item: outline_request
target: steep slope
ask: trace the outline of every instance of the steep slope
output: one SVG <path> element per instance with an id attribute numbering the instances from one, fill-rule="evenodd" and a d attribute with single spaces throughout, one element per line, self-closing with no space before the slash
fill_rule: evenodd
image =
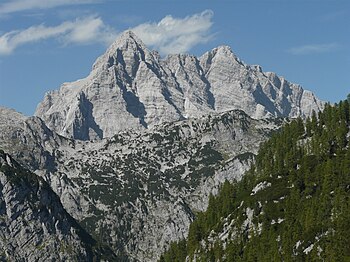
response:
<path id="1" fill-rule="evenodd" d="M 0 148 L 7 152 L 25 168 L 42 176 L 45 174 L 55 174 L 50 176 L 49 183 L 53 190 L 60 195 L 61 201 L 65 207 L 74 218 L 80 219 L 84 210 L 87 210 L 88 202 L 84 197 L 78 196 L 79 189 L 70 183 L 66 183 L 65 175 L 57 172 L 57 163 L 55 162 L 56 156 L 59 152 L 59 147 L 74 147 L 75 141 L 65 138 L 50 130 L 40 118 L 36 117 L 27 117 L 10 109 L 0 107 Z"/>
<path id="2" fill-rule="evenodd" d="M 46 94 L 44 100 L 38 105 L 35 115 L 41 117 L 49 128 L 61 135 L 82 140 L 90 140 L 111 137 L 120 131 L 128 129 L 140 130 L 153 127 L 158 124 L 189 118 L 195 118 L 215 112 L 222 112 L 235 109 L 241 109 L 253 117 L 258 118 L 269 116 L 302 117 L 310 115 L 313 110 L 317 111 L 323 108 L 323 103 L 316 98 L 311 92 L 303 90 L 300 86 L 289 82 L 273 73 L 264 73 L 259 66 L 249 66 L 240 61 L 227 46 L 218 47 L 198 58 L 190 55 L 171 55 L 162 60 L 155 51 L 150 51 L 134 33 L 127 31 L 120 36 L 102 56 L 97 59 L 88 77 L 75 82 L 63 84 L 59 90 L 51 91 Z"/>
<path id="3" fill-rule="evenodd" d="M 80 186 L 82 194 L 89 197 L 93 205 L 82 223 L 89 231 L 114 247 L 120 255 L 125 254 L 130 260 L 145 261 L 154 261 L 165 247 L 172 241 L 186 236 L 189 223 L 193 220 L 194 213 L 202 210 L 206 207 L 209 194 L 216 191 L 221 183 L 226 179 L 231 180 L 240 179 L 250 162 L 260 143 L 276 127 L 274 122 L 253 120 L 241 111 L 235 111 L 199 120 L 165 124 L 145 133 L 128 132 L 119 134 L 99 145 L 90 143 L 77 144 L 75 153 L 64 156 L 67 151 L 62 151 L 63 157 L 56 161 L 64 160 L 59 171 L 66 174 L 73 183 Z"/>
<path id="4" fill-rule="evenodd" d="M 162 257 L 161 261 L 301 261 L 348 261 L 350 257 L 350 152 L 349 148 L 350 126 L 350 106 L 347 100 L 333 107 L 327 104 L 324 112 L 313 116 L 304 123 L 300 119 L 290 122 L 260 148 L 254 165 L 242 181 L 234 184 L 226 182 L 217 197 L 210 196 L 208 209 L 198 215 L 196 220 L 190 225 L 188 240 L 172 244 L 171 249 Z"/>
<path id="5" fill-rule="evenodd" d="M 44 180 L 31 173 L 23 168 L 7 154 L 0 150 L 0 257 L 1 261 L 94 261 L 99 260 L 103 257 L 113 259 L 112 253 L 108 254 L 106 249 L 98 248 L 95 240 L 84 230 L 79 225 L 63 208 L 58 197 Z"/>
<path id="6" fill-rule="evenodd" d="M 216 193 L 221 184 L 226 180 L 240 180 L 249 165 L 261 142 L 266 140 L 269 135 L 280 126 L 281 120 L 272 119 L 256 120 L 251 118 L 242 111 L 236 110 L 219 114 L 209 115 L 200 119 L 185 120 L 173 123 L 167 123 L 142 132 L 130 131 L 120 133 L 112 138 L 94 142 L 69 140 L 54 134 L 44 136 L 41 145 L 42 151 L 35 151 L 34 159 L 42 159 L 41 153 L 49 152 L 53 168 L 47 169 L 43 165 L 34 171 L 47 181 L 60 198 L 66 210 L 75 218 L 79 220 L 82 226 L 100 242 L 108 244 L 118 255 L 118 260 L 155 261 L 170 242 L 186 237 L 188 231 L 188 227 L 196 212 L 205 210 L 210 193 Z M 30 133 L 42 133 L 42 127 L 32 125 L 29 129 L 16 128 L 17 137 L 26 137 L 24 146 L 28 152 L 32 152 L 38 146 L 30 140 Z M 15 151 L 19 140 L 7 139 L 7 147 Z M 50 144 L 51 138 L 59 144 L 52 151 L 44 149 Z M 28 158 L 26 154 L 16 154 L 18 161 L 26 163 Z M 23 126 L 28 120 L 11 126 Z M 5 124 L 0 130 L 7 130 Z M 6 136 L 12 136 L 10 131 Z"/>
<path id="7" fill-rule="evenodd" d="M 8 109 L 0 106 L 0 134 L 1 148 L 6 149 L 6 151 L 16 158 L 20 155 L 22 159 L 26 159 L 21 164 L 28 168 L 33 170 L 38 169 L 52 169 L 54 164 L 51 160 L 53 158 L 52 153 L 62 142 L 67 140 L 49 129 L 41 119 L 37 117 L 27 117 L 11 109 Z"/>

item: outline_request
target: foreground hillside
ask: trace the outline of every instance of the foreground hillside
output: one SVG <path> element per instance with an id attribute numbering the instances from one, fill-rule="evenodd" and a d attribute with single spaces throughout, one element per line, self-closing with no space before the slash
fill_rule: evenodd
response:
<path id="1" fill-rule="evenodd" d="M 115 259 L 113 252 L 107 247 L 102 248 L 64 209 L 58 197 L 43 179 L 25 169 L 20 165 L 9 155 L 0 150 L 0 261 L 98 261 L 106 259 L 110 261 Z"/>
<path id="2" fill-rule="evenodd" d="M 161 257 L 161 261 L 185 261 L 186 259 L 200 261 L 348 261 L 350 257 L 350 159 L 349 139 L 350 110 L 348 101 L 343 101 L 333 107 L 327 105 L 323 113 L 315 114 L 304 123 L 299 119 L 292 121 L 276 134 L 260 148 L 255 164 L 243 179 L 237 183 L 225 183 L 216 197 L 211 196 L 207 210 L 198 214 L 196 219 L 191 225 L 187 239 L 171 245 L 170 249 Z"/>
<path id="3" fill-rule="evenodd" d="M 142 132 L 129 131 L 120 133 L 112 138 L 93 142 L 71 140 L 58 135 L 49 129 L 42 120 L 36 117 L 26 118 L 11 110 L 0 108 L 0 144 L 1 148 L 12 155 L 17 161 L 43 178 L 57 195 L 66 211 L 80 223 L 82 227 L 98 241 L 111 247 L 118 256 L 118 261 L 155 261 L 171 242 L 187 237 L 189 224 L 193 221 L 194 214 L 206 209 L 210 193 L 216 193 L 221 184 L 226 180 L 232 181 L 240 178 L 248 168 L 253 156 L 257 153 L 259 144 L 264 141 L 281 125 L 281 121 L 274 119 L 256 120 L 251 118 L 242 111 L 236 110 L 193 120 L 187 120 L 160 125 L 153 129 Z"/>

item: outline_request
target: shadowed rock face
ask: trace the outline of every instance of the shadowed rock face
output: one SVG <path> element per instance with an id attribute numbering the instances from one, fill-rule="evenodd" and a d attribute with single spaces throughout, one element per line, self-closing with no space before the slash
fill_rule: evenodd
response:
<path id="1" fill-rule="evenodd" d="M 323 108 L 323 103 L 316 98 L 311 92 L 303 90 L 300 86 L 289 82 L 273 73 L 264 73 L 259 66 L 250 66 L 245 64 L 235 56 L 229 47 L 225 46 L 218 47 L 198 58 L 187 54 L 171 55 L 161 60 L 157 53 L 149 50 L 136 35 L 128 30 L 118 38 L 102 56 L 97 59 L 88 77 L 75 82 L 63 84 L 59 90 L 48 92 L 42 102 L 38 105 L 35 115 L 41 117 L 50 128 L 60 134 L 69 137 L 82 140 L 88 140 L 99 139 L 112 136 L 120 131 L 128 129 L 140 130 L 153 127 L 157 124 L 190 118 L 197 118 L 203 115 L 237 109 L 241 109 L 254 118 L 262 118 L 267 116 L 304 117 L 310 115 L 313 110 L 317 111 Z"/>
<path id="2" fill-rule="evenodd" d="M 25 169 L 15 161 L 7 154 L 0 150 L 0 257 L 0 261 L 94 261 L 101 258 L 102 252 L 97 248 L 93 248 L 97 243 L 65 210 L 62 205 L 59 198 L 52 190 L 48 184 L 41 178 Z"/>

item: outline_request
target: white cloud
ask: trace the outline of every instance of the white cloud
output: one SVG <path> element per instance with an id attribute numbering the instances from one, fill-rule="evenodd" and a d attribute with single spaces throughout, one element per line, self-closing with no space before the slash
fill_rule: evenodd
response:
<path id="1" fill-rule="evenodd" d="M 10 54 L 19 46 L 52 38 L 60 39 L 65 44 L 75 43 L 80 44 L 87 44 L 97 42 L 110 43 L 115 38 L 116 34 L 113 29 L 103 23 L 100 17 L 87 17 L 82 19 L 78 19 L 74 21 L 67 21 L 57 26 L 50 27 L 43 25 L 33 26 L 23 30 L 17 30 L 6 33 L 0 36 L 0 55 Z"/>
<path id="2" fill-rule="evenodd" d="M 45 9 L 52 8 L 60 6 L 68 5 L 87 4 L 102 2 L 99 0 L 8 0 L 10 1 L 4 3 L 0 5 L 0 14 L 5 14 L 35 9 Z"/>
<path id="3" fill-rule="evenodd" d="M 87 44 L 97 42 L 101 42 L 105 44 L 109 44 L 113 42 L 117 36 L 117 34 L 114 29 L 104 23 L 101 18 L 86 18 L 88 19 L 78 20 L 71 29 L 64 37 L 64 41 L 67 43 L 72 43 Z"/>
<path id="4" fill-rule="evenodd" d="M 0 36 L 0 55 L 11 54 L 14 50 L 20 46 L 49 39 L 54 39 L 66 44 L 87 44 L 99 42 L 106 44 L 112 43 L 118 35 L 113 28 L 105 24 L 101 18 L 94 16 L 90 16 L 82 19 L 77 19 L 74 21 L 66 21 L 57 26 L 35 25 L 23 30 L 16 30 L 8 32 Z M 213 13 L 210 9 L 203 12 L 182 18 L 175 18 L 169 15 L 165 17 L 157 23 L 144 23 L 130 29 L 143 40 L 145 44 L 157 50 L 163 55 L 174 53 L 183 53 L 188 51 L 193 47 L 198 44 L 207 42 L 214 36 L 210 34 L 210 29 L 213 23 L 212 21 Z"/>
<path id="5" fill-rule="evenodd" d="M 329 43 L 327 44 L 316 44 L 306 45 L 295 47 L 289 49 L 288 52 L 294 55 L 304 55 L 318 53 L 325 53 L 336 50 L 339 46 L 337 43 Z"/>
<path id="6" fill-rule="evenodd" d="M 165 17 L 158 23 L 145 23 L 130 29 L 148 45 L 156 49 L 163 55 L 174 53 L 181 53 L 189 51 L 195 45 L 209 41 L 212 37 L 209 31 L 213 23 L 212 21 L 213 13 L 210 9 L 203 12 L 182 18 L 175 18 L 169 15 Z"/>

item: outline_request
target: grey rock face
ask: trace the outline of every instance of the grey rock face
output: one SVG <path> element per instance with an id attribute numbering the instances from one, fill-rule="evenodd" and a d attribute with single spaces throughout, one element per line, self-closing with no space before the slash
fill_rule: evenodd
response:
<path id="1" fill-rule="evenodd" d="M 54 164 L 51 160 L 53 158 L 52 153 L 58 146 L 63 138 L 50 130 L 39 117 L 27 117 L 10 109 L 4 108 L 0 106 L 0 134 L 1 148 L 16 158 L 20 157 L 22 159 L 26 159 L 21 164 L 27 168 L 32 170 L 39 169 L 52 169 Z"/>
<path id="2" fill-rule="evenodd" d="M 113 248 L 120 261 L 155 261 L 171 242 L 187 236 L 189 224 L 194 218 L 196 212 L 206 210 L 210 193 L 215 194 L 225 180 L 240 180 L 252 161 L 260 143 L 268 138 L 269 134 L 281 125 L 281 121 L 270 117 L 283 116 L 307 116 L 314 110 L 322 110 L 323 104 L 312 93 L 271 73 L 264 73 L 259 66 L 248 66 L 238 59 L 228 47 L 218 47 L 199 58 L 188 55 L 171 55 L 162 60 L 156 52 L 151 52 L 132 32 L 126 32 L 96 61 L 89 76 L 75 82 L 63 84 L 59 90 L 49 92 L 38 106 L 35 117 L 28 118 L 8 109 L 0 108 L 0 146 L 12 155 L 19 163 L 44 179 L 59 198 L 65 210 L 75 219 L 100 243 L 104 243 Z M 8 242 L 2 242 L 4 251 Z M 65 221 L 65 216 L 56 219 Z M 82 250 L 77 243 L 77 250 Z"/>
<path id="3" fill-rule="evenodd" d="M 44 180 L 31 173 L 23 168 L 7 154 L 0 150 L 0 261 L 92 261 L 102 257 L 92 249 L 96 242 L 64 209 L 58 197 Z"/>
<path id="4" fill-rule="evenodd" d="M 323 109 L 323 103 L 316 98 L 311 92 L 303 90 L 299 85 L 293 84 L 273 73 L 264 73 L 259 66 L 249 66 L 240 61 L 227 46 L 218 47 L 198 58 L 190 55 L 171 55 L 162 60 L 157 53 L 149 50 L 132 32 L 127 31 L 96 61 L 89 76 L 75 82 L 63 84 L 59 90 L 48 92 L 42 102 L 38 105 L 35 115 L 40 117 L 46 122 L 47 126 L 61 135 L 82 140 L 91 140 L 111 137 L 120 131 L 128 129 L 140 130 L 153 127 L 158 124 L 189 118 L 195 118 L 215 112 L 222 112 L 235 109 L 241 109 L 254 118 L 261 118 L 269 116 L 304 117 L 310 115 L 313 110 L 317 111 Z"/>
<path id="5" fill-rule="evenodd" d="M 257 151 L 259 143 L 265 139 L 268 133 L 277 127 L 271 122 L 253 120 L 241 111 L 234 111 L 193 121 L 189 120 L 176 123 L 165 124 L 144 133 L 125 132 L 105 141 L 102 146 L 92 148 L 85 143 L 84 149 L 80 149 L 83 155 L 76 154 L 69 167 L 71 179 L 81 186 L 82 192 L 86 192 L 91 200 L 95 204 L 94 209 L 89 211 L 90 216 L 83 220 L 82 224 L 90 230 L 99 230 L 95 234 L 99 233 L 102 239 L 113 246 L 118 254 L 127 254 L 128 260 L 145 261 L 155 261 L 161 253 L 171 242 L 187 236 L 188 226 L 193 219 L 195 212 L 205 210 L 210 192 L 214 194 L 226 179 L 232 181 L 240 178 L 248 167 L 253 153 Z M 68 172 L 62 168 L 61 172 Z M 100 225 L 94 229 L 93 225 Z M 63 166 L 68 166 L 67 161 Z"/>
<path id="6" fill-rule="evenodd" d="M 215 194 L 225 180 L 239 180 L 247 169 L 260 143 L 266 139 L 271 131 L 275 130 L 282 123 L 272 119 L 255 120 L 238 110 L 218 114 L 208 115 L 200 119 L 189 119 L 172 123 L 166 123 L 144 131 L 125 131 L 111 138 L 100 141 L 75 141 L 63 138 L 52 132 L 50 137 L 57 142 L 57 147 L 49 154 L 53 157 L 54 169 L 47 170 L 43 165 L 34 171 L 44 178 L 60 198 L 65 208 L 97 240 L 112 247 L 119 260 L 136 261 L 155 261 L 171 242 L 187 236 L 189 224 L 193 221 L 195 212 L 205 210 L 210 192 Z M 42 152 L 49 151 L 50 143 L 44 142 L 40 146 L 44 149 L 34 155 L 34 159 L 41 159 Z M 20 137 L 30 137 L 26 130 L 36 130 L 39 126 L 19 131 Z M 26 147 L 29 152 L 38 146 L 27 139 Z M 18 161 L 26 162 L 27 156 L 18 154 Z M 15 140 L 8 141 L 15 149 Z M 43 131 L 34 131 L 39 134 Z"/>
<path id="7" fill-rule="evenodd" d="M 55 132 L 50 130 L 40 118 L 36 117 L 26 117 L 12 110 L 6 108 L 0 107 L 0 149 L 3 149 L 16 159 L 22 166 L 43 177 L 48 182 L 55 192 L 61 196 L 61 201 L 69 213 L 76 219 L 80 219 L 84 209 L 87 209 L 88 201 L 83 197 L 79 197 L 79 190 L 77 186 L 72 183 L 65 175 L 58 172 L 56 159 L 58 154 L 60 154 L 59 147 L 74 147 L 75 141 L 60 136 Z"/>

